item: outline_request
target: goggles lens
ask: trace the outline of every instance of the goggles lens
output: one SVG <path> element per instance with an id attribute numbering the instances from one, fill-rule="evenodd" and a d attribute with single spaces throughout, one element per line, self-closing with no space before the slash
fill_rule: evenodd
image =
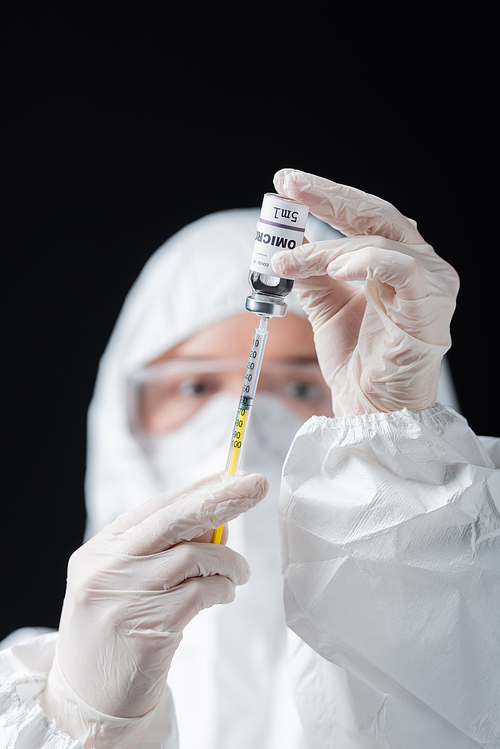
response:
<path id="1" fill-rule="evenodd" d="M 128 385 L 129 397 L 129 418 L 133 432 L 145 435 L 169 432 L 181 426 L 194 416 L 210 397 L 221 392 L 234 392 L 236 396 L 240 394 L 247 365 L 247 360 L 185 360 L 171 360 L 146 367 L 130 377 Z M 323 378 L 317 362 L 272 361 L 263 363 L 257 392 L 265 391 L 279 398 L 293 411 L 305 419 L 315 414 L 332 416 L 330 391 Z"/>

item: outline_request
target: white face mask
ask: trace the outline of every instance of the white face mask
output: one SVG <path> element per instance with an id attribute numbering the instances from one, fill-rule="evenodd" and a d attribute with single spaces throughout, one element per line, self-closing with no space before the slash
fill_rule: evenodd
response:
<path id="1" fill-rule="evenodd" d="M 270 489 L 265 499 L 250 512 L 241 516 L 230 523 L 230 545 L 246 557 L 252 569 L 252 576 L 268 579 L 271 568 L 277 573 L 269 580 L 269 584 L 277 581 L 277 587 L 281 590 L 278 523 L 277 515 L 282 469 L 289 448 L 294 437 L 304 420 L 286 408 L 279 399 L 264 392 L 256 397 L 249 426 L 241 468 L 248 473 L 258 472 L 264 474 L 269 481 Z M 156 437 L 151 437 L 148 442 L 149 461 L 157 479 L 159 492 L 186 485 L 196 480 L 225 469 L 239 398 L 229 393 L 219 393 L 211 398 L 196 414 L 191 420 L 175 431 Z"/>
<path id="2" fill-rule="evenodd" d="M 148 443 L 149 459 L 161 491 L 188 484 L 203 477 L 225 469 L 239 397 L 228 393 L 221 393 L 212 397 L 196 414 L 191 420 L 172 432 L 149 438 Z M 261 472 L 268 478 L 273 493 L 279 491 L 282 467 L 293 437 L 303 422 L 301 418 L 288 410 L 277 398 L 265 393 L 257 396 L 252 412 L 241 468 L 247 472 Z"/>

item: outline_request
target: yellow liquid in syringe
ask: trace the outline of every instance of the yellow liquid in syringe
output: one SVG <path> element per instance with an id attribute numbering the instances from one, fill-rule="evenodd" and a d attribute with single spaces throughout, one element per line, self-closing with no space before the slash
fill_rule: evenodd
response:
<path id="1" fill-rule="evenodd" d="M 229 458 L 226 471 L 228 475 L 234 476 L 236 471 L 243 442 L 247 419 L 249 414 L 249 410 L 241 407 L 237 415 L 237 430 L 234 435 L 232 447 Z"/>

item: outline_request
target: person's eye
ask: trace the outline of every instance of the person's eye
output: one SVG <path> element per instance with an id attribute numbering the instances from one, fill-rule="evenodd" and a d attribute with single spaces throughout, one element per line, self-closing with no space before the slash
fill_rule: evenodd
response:
<path id="1" fill-rule="evenodd" d="M 319 400 L 322 395 L 320 388 L 314 384 L 306 381 L 296 380 L 287 383 L 285 387 L 285 395 L 288 397 L 304 401 L 308 401 Z"/>
<path id="2" fill-rule="evenodd" d="M 206 396 L 212 394 L 214 391 L 214 384 L 209 381 L 202 378 L 191 378 L 183 381 L 178 388 L 180 395 L 187 398 L 193 398 Z"/>

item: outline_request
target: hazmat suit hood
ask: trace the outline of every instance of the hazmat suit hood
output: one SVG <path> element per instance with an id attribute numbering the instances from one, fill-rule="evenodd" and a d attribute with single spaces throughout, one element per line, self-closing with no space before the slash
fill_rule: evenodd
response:
<path id="1" fill-rule="evenodd" d="M 215 606 L 195 617 L 184 631 L 183 640 L 175 656 L 169 676 L 178 719 L 181 745 L 194 749 L 270 749 L 280 745 L 292 749 L 304 749 L 305 740 L 293 697 L 289 671 L 290 648 L 296 646 L 296 636 L 287 629 L 284 612 L 277 511 L 281 469 L 290 442 L 301 422 L 292 423 L 290 415 L 274 411 L 282 404 L 266 404 L 264 425 L 253 466 L 246 464 L 252 449 L 247 444 L 244 469 L 262 471 L 270 480 L 271 490 L 260 506 L 230 524 L 230 545 L 247 558 L 253 574 L 250 582 L 239 589 L 231 606 Z M 88 456 L 86 481 L 87 539 L 121 514 L 163 491 L 146 452 L 130 432 L 127 407 L 127 383 L 129 376 L 199 330 L 244 311 L 245 298 L 249 294 L 248 271 L 259 209 L 243 209 L 213 213 L 181 229 L 151 256 L 128 295 L 100 364 L 88 421 Z M 223 397 L 200 411 L 200 433 L 215 424 L 201 450 L 209 454 L 217 430 L 226 450 L 231 430 L 214 420 L 214 407 L 229 409 Z M 338 238 L 343 235 L 310 215 L 305 232 L 310 241 Z M 267 464 L 261 447 L 266 436 L 270 447 L 277 445 L 284 431 L 292 433 L 288 444 L 275 451 L 269 448 Z M 293 292 L 287 299 L 289 313 L 304 314 Z M 176 430 L 174 447 L 182 452 L 186 435 Z M 251 433 L 256 434 L 258 419 L 253 411 Z M 280 417 L 287 430 L 272 428 Z M 191 458 L 202 466 L 205 454 Z"/>

